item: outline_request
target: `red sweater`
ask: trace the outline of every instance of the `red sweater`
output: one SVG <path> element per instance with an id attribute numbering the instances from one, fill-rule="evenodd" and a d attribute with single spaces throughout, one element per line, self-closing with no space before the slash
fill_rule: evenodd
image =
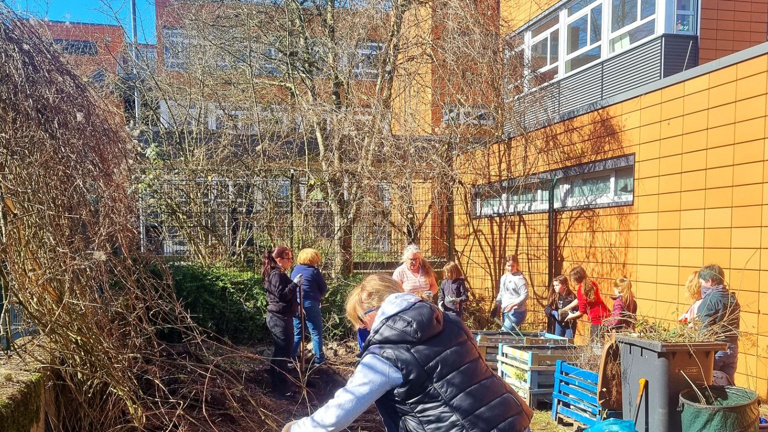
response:
<path id="1" fill-rule="evenodd" d="M 606 317 L 610 315 L 609 309 L 600 297 L 599 288 L 596 282 L 589 280 L 587 281 L 593 285 L 595 292 L 595 298 L 592 302 L 587 300 L 583 292 L 583 284 L 579 284 L 577 291 L 577 298 L 580 313 L 588 315 L 591 324 L 601 324 Z"/>

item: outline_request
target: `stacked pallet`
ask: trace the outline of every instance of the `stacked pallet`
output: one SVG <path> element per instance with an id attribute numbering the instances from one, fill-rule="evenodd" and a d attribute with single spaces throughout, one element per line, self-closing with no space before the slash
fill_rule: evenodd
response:
<path id="1" fill-rule="evenodd" d="M 584 370 L 563 361 L 557 361 L 555 372 L 555 382 L 553 391 L 552 418 L 558 422 L 562 420 L 571 423 L 575 422 L 588 428 L 601 420 L 605 413 L 598 400 L 597 393 L 598 373 Z"/>
<path id="2" fill-rule="evenodd" d="M 480 350 L 488 365 L 495 371 L 497 370 L 497 359 L 502 345 L 511 346 L 544 345 L 568 345 L 572 344 L 573 340 L 541 332 L 523 332 L 517 336 L 506 332 L 492 331 L 475 331 L 473 334 Z"/>
<path id="3" fill-rule="evenodd" d="M 501 345 L 497 358 L 499 375 L 528 402 L 531 407 L 536 407 L 539 402 L 552 402 L 555 383 L 554 377 L 558 359 L 572 362 L 581 360 L 582 354 L 575 351 L 573 345 L 551 343 L 547 345 L 531 345 L 519 346 Z"/>

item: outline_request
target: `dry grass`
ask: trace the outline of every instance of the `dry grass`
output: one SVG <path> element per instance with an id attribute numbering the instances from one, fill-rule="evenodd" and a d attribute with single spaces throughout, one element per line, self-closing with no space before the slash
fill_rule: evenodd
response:
<path id="1" fill-rule="evenodd" d="M 546 411 L 534 410 L 534 416 L 529 429 L 534 432 L 559 432 L 570 431 L 573 429 L 559 425 L 551 418 L 551 411 Z"/>

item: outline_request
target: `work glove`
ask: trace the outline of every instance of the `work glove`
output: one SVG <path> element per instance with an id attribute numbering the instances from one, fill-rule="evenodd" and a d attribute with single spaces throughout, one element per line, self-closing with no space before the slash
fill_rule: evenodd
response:
<path id="1" fill-rule="evenodd" d="M 287 424 L 286 424 L 282 430 L 282 432 L 290 432 L 291 427 L 297 423 L 299 421 L 292 421 Z"/>
<path id="2" fill-rule="evenodd" d="M 496 303 L 492 309 L 490 313 L 490 317 L 491 319 L 495 319 L 498 317 L 501 307 L 499 303 Z"/>
<path id="3" fill-rule="evenodd" d="M 451 302 L 451 303 L 456 301 L 456 298 L 450 296 L 446 296 L 445 299 L 445 301 Z"/>
<path id="4" fill-rule="evenodd" d="M 293 282 L 298 285 L 301 286 L 303 282 L 304 277 L 303 274 L 299 273 L 294 277 Z"/>
<path id="5" fill-rule="evenodd" d="M 444 311 L 444 302 L 439 302 L 438 306 L 441 311 Z"/>
<path id="6" fill-rule="evenodd" d="M 559 321 L 561 320 L 559 316 L 559 315 L 558 311 L 554 310 L 551 313 L 551 314 L 553 317 L 555 319 Z"/>

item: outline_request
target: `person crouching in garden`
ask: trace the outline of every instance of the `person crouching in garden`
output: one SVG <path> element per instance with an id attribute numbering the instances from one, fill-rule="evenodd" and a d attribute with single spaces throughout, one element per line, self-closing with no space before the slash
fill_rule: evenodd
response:
<path id="1" fill-rule="evenodd" d="M 727 343 L 727 350 L 715 352 L 714 371 L 722 371 L 733 385 L 738 361 L 738 341 L 740 325 L 740 305 L 733 292 L 729 291 L 725 283 L 724 271 L 719 265 L 713 264 L 703 267 L 699 272 L 699 277 L 701 284 L 701 302 L 698 307 L 695 319 L 701 322 L 700 332 L 707 336 L 715 336 L 716 340 Z"/>
<path id="2" fill-rule="evenodd" d="M 304 318 L 310 333 L 313 347 L 314 359 L 314 364 L 319 365 L 325 362 L 323 350 L 323 326 L 321 312 L 321 301 L 327 290 L 327 285 L 322 274 L 317 267 L 321 260 L 320 253 L 314 249 L 307 248 L 300 251 L 296 260 L 297 264 L 291 275 L 292 279 L 302 274 L 303 280 L 301 285 L 300 300 L 304 303 L 300 306 L 304 313 Z M 295 360 L 302 341 L 302 333 L 301 318 L 298 314 L 293 318 L 294 334 L 294 343 L 291 358 Z"/>
<path id="3" fill-rule="evenodd" d="M 458 318 L 462 319 L 463 303 L 468 300 L 468 296 L 464 276 L 460 268 L 455 262 L 450 261 L 443 267 L 443 273 L 445 278 L 441 283 L 438 298 L 438 305 L 442 311 L 455 314 Z"/>
<path id="4" fill-rule="evenodd" d="M 262 275 L 268 300 L 266 323 L 273 337 L 274 347 L 272 358 L 270 364 L 270 378 L 272 386 L 272 392 L 282 397 L 291 396 L 293 389 L 287 377 L 288 369 L 288 359 L 293 348 L 293 318 L 298 311 L 297 290 L 302 283 L 303 276 L 299 274 L 293 281 L 284 273 L 292 266 L 293 258 L 291 248 L 280 246 L 272 250 L 265 251 L 262 257 Z"/>
<path id="5" fill-rule="evenodd" d="M 371 332 L 363 347 L 362 358 L 346 385 L 336 393 L 333 399 L 310 416 L 290 423 L 283 428 L 284 432 L 341 431 L 375 402 L 387 428 L 387 432 L 405 431 L 420 432 L 466 431 L 485 432 L 493 431 L 520 432 L 528 430 L 533 413 L 524 400 L 486 364 L 466 326 L 453 314 L 444 314 L 433 304 L 403 290 L 399 282 L 386 275 L 370 275 L 349 293 L 346 305 L 347 316 L 354 326 L 370 328 Z"/>

